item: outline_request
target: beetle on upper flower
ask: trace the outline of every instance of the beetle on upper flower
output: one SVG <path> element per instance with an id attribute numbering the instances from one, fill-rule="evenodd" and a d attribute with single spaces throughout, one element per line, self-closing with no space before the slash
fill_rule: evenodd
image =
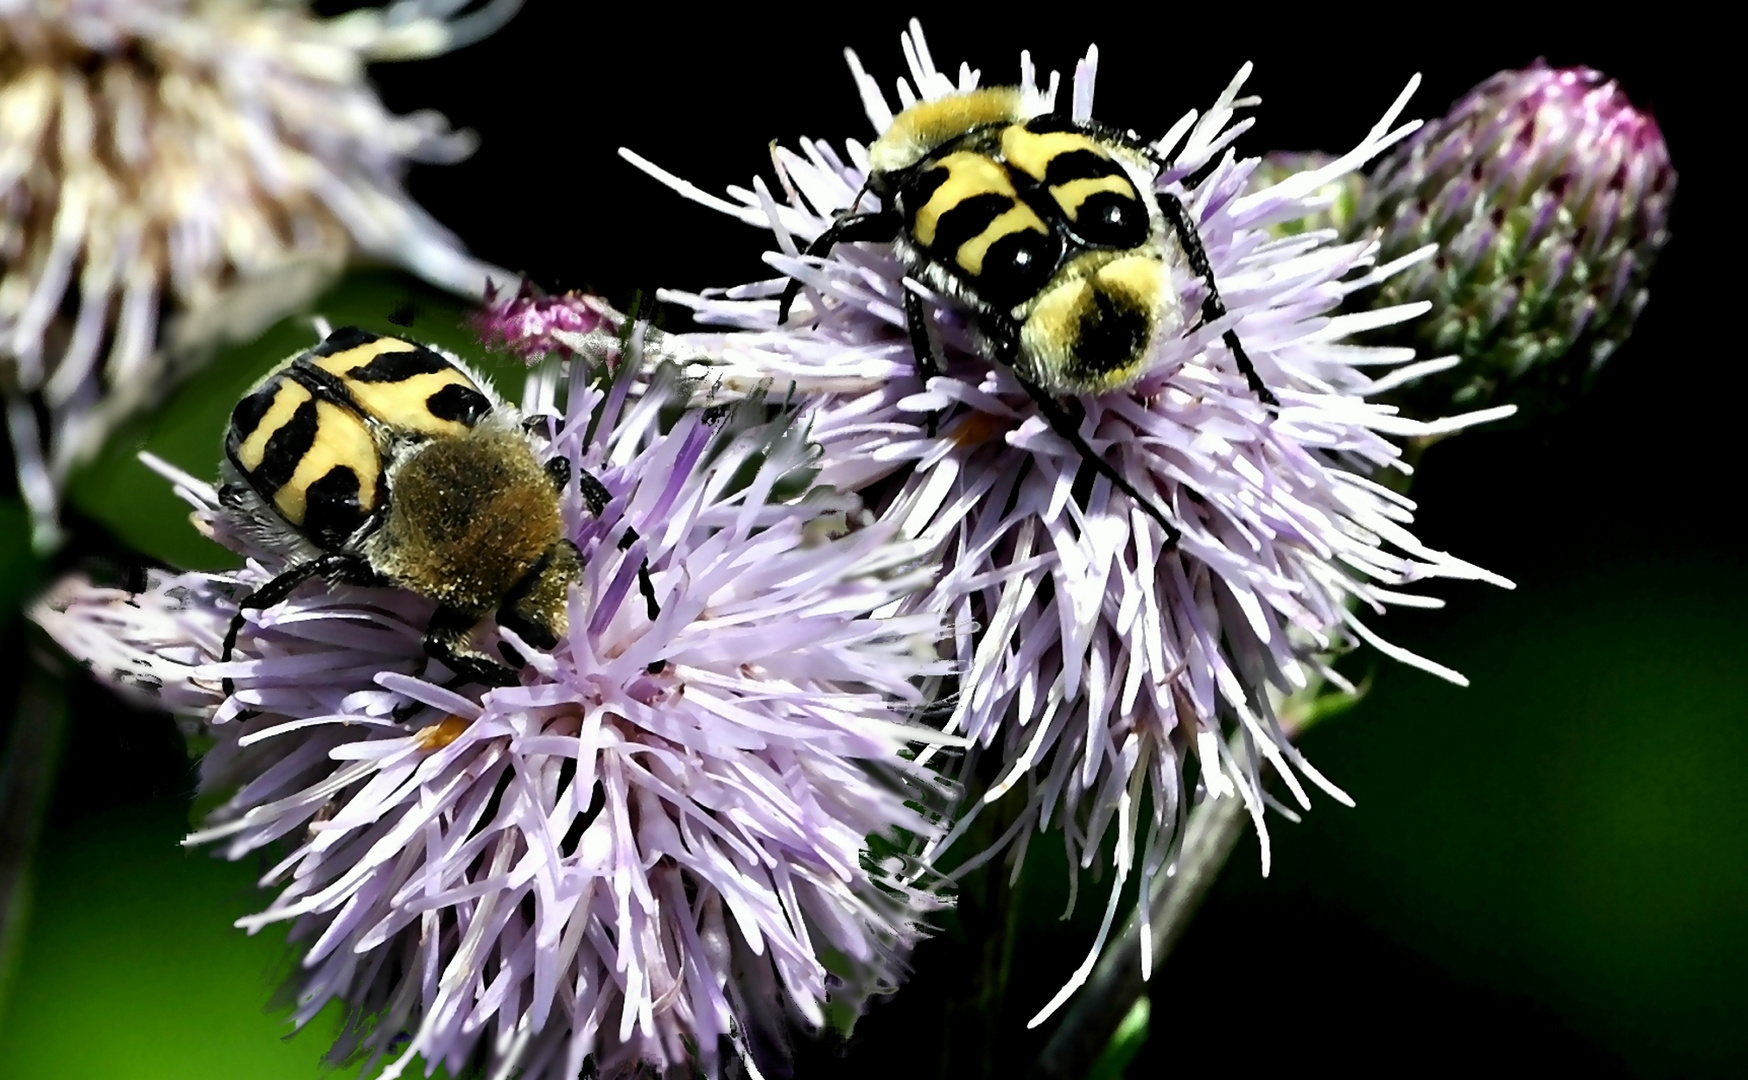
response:
<path id="1" fill-rule="evenodd" d="M 1320 681 L 1349 690 L 1330 658 L 1362 642 L 1456 682 L 1460 674 L 1384 641 L 1366 622 L 1391 604 L 1437 605 L 1409 590 L 1435 576 L 1509 582 L 1424 543 L 1411 532 L 1412 505 L 1376 476 L 1404 466 L 1392 437 L 1425 439 L 1509 414 L 1508 408 L 1419 422 L 1367 397 L 1455 361 L 1366 346 L 1351 336 L 1425 313 L 1425 304 L 1342 311 L 1345 299 L 1436 252 L 1426 247 L 1379 266 L 1375 240 L 1340 243 L 1328 228 L 1276 233 L 1326 210 L 1328 189 L 1416 129 L 1398 121 L 1418 80 L 1412 80 L 1351 150 L 1272 182 L 1255 183 L 1258 161 L 1227 150 L 1249 125 L 1246 64 L 1204 110 L 1185 113 L 1149 146 L 1093 124 L 1098 55 L 1090 47 L 1068 82 L 1020 57 L 1017 90 L 986 93 L 972 65 L 937 66 L 914 21 L 901 42 L 908 73 L 892 91 L 847 53 L 874 143 L 810 140 L 771 152 L 780 191 L 758 178 L 720 198 L 626 150 L 621 155 L 688 198 L 771 232 L 767 262 L 780 276 L 695 293 L 661 292 L 703 325 L 678 343 L 714 358 L 700 374 L 741 393 L 787 384 L 807 405 L 806 428 L 820 446 L 818 481 L 862 496 L 871 519 L 929 543 L 941 569 L 902 609 L 938 613 L 952 626 L 957 695 L 942 728 L 973 743 L 953 769 L 972 795 L 950 834 L 923 854 L 937 862 L 974 837 L 986 806 L 1024 801 L 994 842 L 958 865 L 974 867 L 1004 847 L 1017 858 L 1033 828 L 1058 833 L 1074 866 L 1115 870 L 1094 947 L 1033 1022 L 1043 1022 L 1092 972 L 1133 874 L 1147 896 L 1181 850 L 1184 813 L 1203 799 L 1240 797 L 1256 824 L 1265 873 L 1271 856 L 1262 777 L 1275 774 L 1302 809 L 1312 806 L 1307 783 L 1351 801 L 1301 755 L 1282 702 Z M 813 313 L 786 320 L 781 298 L 797 278 Z M 1051 401 L 1085 414 L 1069 433 L 1049 416 Z M 918 371 L 918 321 L 941 371 Z M 1004 296 L 992 284 L 997 266 L 1025 286 Z M 1119 483 L 1067 435 L 1078 434 L 1127 484 Z M 1220 289 L 1217 297 L 1193 255 L 1200 249 Z M 1281 407 L 1259 394 L 1243 355 Z M 1180 201 L 1193 232 L 1170 221 Z"/>
<path id="2" fill-rule="evenodd" d="M 1055 431 L 1162 526 L 1168 548 L 1180 533 L 1160 509 L 1081 437 L 1075 399 L 1057 396 L 1126 390 L 1144 374 L 1153 343 L 1163 334 L 1180 332 L 1184 321 L 1171 271 L 1180 258 L 1203 283 L 1202 318 L 1210 323 L 1226 315 L 1205 250 L 1181 200 L 1153 183 L 1163 163 L 1151 147 L 1116 129 L 1056 112 L 1036 113 L 1018 86 L 974 89 L 909 106 L 870 148 L 866 192 L 878 198 L 881 209 L 843 214 L 807 248 L 808 256 L 825 256 L 840 242 L 889 241 L 905 266 L 925 284 L 974 310 L 986 356 L 1011 370 Z M 909 288 L 904 293 L 906 324 L 920 373 L 925 380 L 940 372 L 921 301 Z M 1279 405 L 1230 328 L 1222 336 L 1253 393 L 1269 406 Z M 784 322 L 803 283 L 792 277 L 780 303 L 779 320 Z"/>
<path id="3" fill-rule="evenodd" d="M 223 660 L 230 660 L 248 610 L 274 607 L 313 576 L 344 584 L 400 586 L 436 601 L 425 650 L 462 678 L 491 686 L 513 684 L 517 673 L 468 643 L 475 624 L 491 613 L 530 646 L 550 649 L 565 632 L 567 589 L 581 574 L 580 555 L 564 533 L 560 498 L 571 482 L 571 462 L 562 456 L 540 462 L 532 429 L 542 418 L 526 421 L 451 355 L 408 341 L 346 326 L 286 361 L 257 384 L 235 408 L 226 437 L 223 500 L 246 517 L 254 540 L 292 560 L 287 569 L 243 600 L 225 638 Z M 598 515 L 608 496 L 598 481 L 584 473 L 580 493 Z M 653 613 L 658 606 L 645 565 L 638 580 Z M 504 658 L 519 666 L 522 659 L 505 643 Z"/>

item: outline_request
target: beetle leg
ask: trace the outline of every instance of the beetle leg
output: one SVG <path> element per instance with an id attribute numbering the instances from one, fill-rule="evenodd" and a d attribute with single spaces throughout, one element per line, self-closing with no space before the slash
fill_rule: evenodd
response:
<path id="1" fill-rule="evenodd" d="M 1073 402 L 1073 409 L 1030 380 L 1015 374 L 1055 433 L 1069 440 L 1084 461 L 1106 476 L 1117 489 L 1131 498 L 1142 511 L 1154 519 L 1162 528 L 1165 534 L 1161 549 L 1168 551 L 1175 548 L 1181 538 L 1181 531 L 1168 518 L 1152 499 L 1144 497 L 1117 468 L 1091 447 L 1080 433 L 1080 422 L 1085 413 L 1078 408 L 1078 401 Z"/>
<path id="2" fill-rule="evenodd" d="M 886 211 L 847 215 L 839 219 L 807 247 L 804 254 L 813 258 L 827 255 L 839 242 L 890 242 L 898 235 L 901 225 L 896 215 Z M 790 309 L 802 286 L 800 279 L 791 278 L 782 295 L 779 306 L 778 321 L 779 325 L 788 321 Z"/>
<path id="3" fill-rule="evenodd" d="M 1202 313 L 1204 324 L 1225 317 L 1227 310 L 1220 296 L 1206 251 L 1183 203 L 1176 195 L 1169 192 L 1158 192 L 1158 201 L 1180 242 L 1193 271 L 1204 281 L 1207 291 L 1202 303 Z M 1241 344 L 1235 330 L 1227 329 L 1221 338 L 1233 354 L 1238 367 L 1254 394 L 1267 405 L 1279 409 L 1279 401 L 1263 381 Z"/>
<path id="4" fill-rule="evenodd" d="M 518 672 L 471 647 L 467 640 L 478 621 L 477 617 L 446 605 L 439 605 L 428 627 L 423 647 L 427 655 L 441 662 L 459 677 L 490 687 L 512 686 L 519 682 Z"/>
<path id="5" fill-rule="evenodd" d="M 611 499 L 611 494 L 600 480 L 585 470 L 580 473 L 579 486 L 583 498 L 594 515 L 601 516 Z M 640 592 L 645 600 L 649 619 L 653 621 L 660 616 L 660 608 L 651 579 L 648 560 L 646 555 L 641 561 L 638 571 L 638 584 Z M 635 529 L 627 525 L 618 542 L 619 550 L 627 550 L 641 538 Z"/>
<path id="6" fill-rule="evenodd" d="M 930 379 L 941 373 L 938 360 L 934 353 L 920 296 L 908 288 L 903 288 L 903 299 L 906 322 L 918 374 L 926 390 Z M 926 425 L 928 435 L 932 438 L 936 435 L 940 417 L 940 410 L 931 410 L 927 416 Z"/>
<path id="7" fill-rule="evenodd" d="M 328 553 L 308 562 L 289 568 L 240 600 L 224 640 L 221 662 L 230 662 L 237 640 L 246 621 L 245 611 L 270 608 L 284 601 L 304 583 L 314 577 L 360 582 L 372 580 L 375 576 L 359 556 L 343 553 Z M 223 691 L 227 697 L 235 693 L 234 680 L 227 676 L 222 681 Z"/>

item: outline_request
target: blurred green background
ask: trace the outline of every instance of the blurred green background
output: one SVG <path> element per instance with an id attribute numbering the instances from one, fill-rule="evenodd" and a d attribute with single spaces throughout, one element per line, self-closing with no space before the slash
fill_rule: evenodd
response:
<path id="1" fill-rule="evenodd" d="M 1302 825 L 1273 821 L 1275 872 L 1261 879 L 1254 839 L 1241 846 L 1179 951 L 1155 974 L 1146 1039 L 1126 1070 L 1135 1079 L 1187 1068 L 1337 1067 L 1361 1072 L 1552 1069 L 1653 1077 L 1748 1073 L 1748 782 L 1748 565 L 1733 515 L 1742 493 L 1735 332 L 1715 313 L 1733 310 L 1707 248 L 1726 214 L 1703 62 L 1654 24 L 1623 40 L 1612 27 L 1573 27 L 1529 11 L 1510 29 L 1452 27 L 1431 52 L 1382 23 L 1311 47 L 1293 30 L 1196 34 L 1168 49 L 1141 35 L 934 14 L 926 20 L 938 59 L 967 57 L 998 79 L 1028 45 L 1042 68 L 1070 70 L 1086 33 L 1101 45 L 1100 116 L 1150 132 L 1213 96 L 1243 59 L 1256 60 L 1260 124 L 1239 149 L 1345 147 L 1367 127 L 1414 69 L 1428 76 L 1410 111 L 1429 116 L 1492 71 L 1534 59 L 1601 66 L 1657 112 L 1681 175 L 1674 234 L 1639 330 L 1577 411 L 1527 430 L 1473 433 L 1433 449 L 1414 488 L 1423 538 L 1517 580 L 1517 591 L 1441 584 L 1446 611 L 1396 613 L 1380 626 L 1395 641 L 1465 672 L 1474 685 L 1459 690 L 1390 662 L 1374 663 L 1371 696 L 1307 736 L 1307 756 L 1359 803 L 1350 811 L 1321 798 Z M 612 157 L 625 143 L 714 190 L 769 171 L 766 142 L 799 134 L 867 137 L 837 50 L 850 43 L 874 70 L 897 73 L 899 16 L 827 11 L 803 25 L 752 25 L 726 12 L 673 32 L 660 48 L 585 46 L 592 28 L 565 5 L 535 0 L 500 37 L 450 58 L 377 73 L 392 108 L 438 107 L 485 138 L 472 162 L 414 174 L 413 192 L 480 254 L 556 288 L 592 286 L 622 304 L 634 288 L 734 283 L 760 273 L 758 236 L 675 198 Z M 180 848 L 195 768 L 171 719 L 131 710 L 74 677 L 28 918 L 0 988 L 0 1076 L 111 1080 L 318 1077 L 332 1015 L 297 1039 L 267 1003 L 294 960 L 278 934 L 247 937 L 229 925 L 264 902 L 251 886 L 259 868 Z M 155 558 L 213 567 L 225 556 L 187 529 L 185 510 L 130 457 L 146 441 L 180 466 L 210 474 L 226 410 L 260 370 L 308 339 L 289 323 L 194 383 L 123 439 L 74 487 L 76 542 L 46 567 L 29 555 L 17 501 L 0 501 L 0 593 L 12 657 L 43 645 L 16 618 L 19 599 L 63 568 L 96 560 L 124 572 L 126 540 Z M 799 1074 L 926 1075 L 953 1043 L 940 1006 L 966 970 L 971 928 L 953 921 L 918 953 L 912 984 L 865 1019 L 841 1063 L 828 1048 L 803 1048 Z M 1104 887 L 1092 884 L 1066 923 L 1061 855 L 1038 842 L 1025 877 L 1022 927 L 1000 1053 L 1011 1068 L 1027 1063 L 1044 1036 L 1020 1028 L 1084 955 Z M 459 343 L 453 307 L 403 278 L 365 274 L 322 305 L 333 322 L 381 320 L 406 296 L 421 302 L 416 334 Z M 14 717 L 9 738 L 45 714 Z"/>

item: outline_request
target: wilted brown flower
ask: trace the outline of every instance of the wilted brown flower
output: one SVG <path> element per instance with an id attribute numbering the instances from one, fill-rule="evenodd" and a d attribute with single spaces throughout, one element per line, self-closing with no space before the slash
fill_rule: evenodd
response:
<path id="1" fill-rule="evenodd" d="M 477 295 L 489 270 L 407 197 L 400 180 L 409 161 L 456 161 L 471 152 L 473 139 L 430 111 L 398 118 L 386 111 L 363 76 L 368 61 L 432 56 L 478 39 L 506 21 L 521 0 L 496 0 L 456 18 L 466 0 L 408 0 L 327 20 L 312 17 L 302 3 L 270 0 L 0 0 L 0 374 L 23 495 L 34 513 L 39 545 L 54 539 L 58 488 L 121 416 L 161 390 L 196 345 L 254 333 L 310 296 L 354 253 L 397 262 L 440 286 Z"/>

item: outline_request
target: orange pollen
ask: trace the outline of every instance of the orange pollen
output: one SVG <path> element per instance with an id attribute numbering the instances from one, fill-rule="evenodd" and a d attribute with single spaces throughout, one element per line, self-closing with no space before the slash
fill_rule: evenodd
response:
<path id="1" fill-rule="evenodd" d="M 956 446 L 966 447 L 988 441 L 1005 427 L 1002 419 L 990 413 L 975 412 L 968 416 L 954 428 L 951 437 Z"/>
<path id="2" fill-rule="evenodd" d="M 471 722 L 449 714 L 439 723 L 422 729 L 417 736 L 423 749 L 430 750 L 439 750 L 451 744 L 465 732 Z"/>

